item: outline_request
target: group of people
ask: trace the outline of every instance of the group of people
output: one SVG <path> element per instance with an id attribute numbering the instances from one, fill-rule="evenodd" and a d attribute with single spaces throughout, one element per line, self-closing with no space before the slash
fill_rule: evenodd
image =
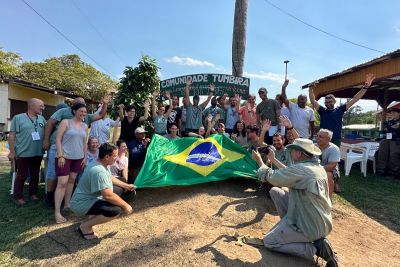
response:
<path id="1" fill-rule="evenodd" d="M 373 75 L 368 75 L 363 89 L 349 102 L 336 108 L 334 95 L 325 96 L 325 107 L 318 105 L 311 87 L 309 94 L 312 105 L 321 116 L 321 128 L 316 135 L 316 145 L 312 141 L 315 130 L 313 110 L 307 106 L 307 96 L 299 95 L 295 104 L 286 98 L 287 79 L 283 84 L 281 93 L 274 99 L 270 99 L 266 88 L 260 88 L 258 92 L 261 102 L 256 106 L 256 96 L 250 94 L 245 105 L 240 106 L 240 96 L 214 96 L 214 85 L 210 85 L 209 95 L 203 103 L 199 104 L 199 96 L 194 96 L 192 102 L 189 96 L 191 81 L 187 80 L 183 105 L 179 107 L 179 97 L 164 93 L 170 105 L 164 106 L 158 92 L 154 92 L 151 104 L 151 112 L 155 133 L 171 139 L 189 136 L 205 138 L 212 134 L 222 134 L 249 150 L 259 165 L 258 175 L 260 180 L 271 185 L 270 195 L 282 219 L 264 238 L 264 245 L 270 249 L 307 257 L 317 255 L 327 260 L 330 266 L 337 266 L 337 259 L 326 237 L 332 229 L 331 202 L 332 191 L 339 192 L 338 180 L 339 176 L 338 165 L 340 158 L 339 147 L 343 113 L 361 98 L 373 80 Z M 133 183 L 143 165 L 150 139 L 146 137 L 147 131 L 139 125 L 149 118 L 150 103 L 145 101 L 143 117 L 137 114 L 135 105 L 119 105 L 119 118 L 115 121 L 107 117 L 107 109 L 111 97 L 105 96 L 97 113 L 88 115 L 84 99 L 79 97 L 73 100 L 71 107 L 61 107 L 46 121 L 41 114 L 45 104 L 39 99 L 29 99 L 27 112 L 13 117 L 9 139 L 10 149 L 9 159 L 16 162 L 17 174 L 14 186 L 14 202 L 19 205 L 25 204 L 23 185 L 28 176 L 30 180 L 29 192 L 31 200 L 37 201 L 39 170 L 45 149 L 47 153 L 46 182 L 46 205 L 54 206 L 55 223 L 63 223 L 67 220 L 62 214 L 70 209 L 78 214 L 91 216 L 78 227 L 78 231 L 84 239 L 97 238 L 92 226 L 114 219 L 123 212 L 127 214 L 132 213 L 132 208 L 121 196 L 134 191 Z M 110 143 L 111 128 L 115 129 Z M 267 150 L 259 153 L 260 149 L 267 146 Z M 211 106 L 206 108 L 210 100 Z M 117 132 L 121 128 L 119 138 Z"/>

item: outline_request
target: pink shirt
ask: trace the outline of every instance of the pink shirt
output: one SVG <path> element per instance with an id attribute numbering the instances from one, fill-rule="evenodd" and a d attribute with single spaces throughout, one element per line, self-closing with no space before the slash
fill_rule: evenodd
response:
<path id="1" fill-rule="evenodd" d="M 252 109 L 249 105 L 247 105 L 240 108 L 239 112 L 246 126 L 249 125 L 257 125 L 256 104 Z"/>

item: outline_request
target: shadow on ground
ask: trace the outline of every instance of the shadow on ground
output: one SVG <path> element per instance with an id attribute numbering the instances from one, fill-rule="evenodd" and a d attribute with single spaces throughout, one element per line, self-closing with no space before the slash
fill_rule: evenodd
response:
<path id="1" fill-rule="evenodd" d="M 245 212 L 251 209 L 257 212 L 255 217 L 251 220 L 232 226 L 225 226 L 237 229 L 251 225 L 261 221 L 264 217 L 266 213 L 277 215 L 275 207 L 272 201 L 267 198 L 267 192 L 266 188 L 261 186 L 257 181 L 249 179 L 236 179 L 231 179 L 217 182 L 213 182 L 188 186 L 182 186 L 158 188 L 149 188 L 139 190 L 136 195 L 128 201 L 133 204 L 135 211 L 139 212 L 144 211 L 150 208 L 167 204 L 193 197 L 198 194 L 207 194 L 211 196 L 224 196 L 235 199 L 222 205 L 214 216 L 218 217 L 222 217 L 224 212 L 228 207 L 233 206 L 237 212 Z"/>

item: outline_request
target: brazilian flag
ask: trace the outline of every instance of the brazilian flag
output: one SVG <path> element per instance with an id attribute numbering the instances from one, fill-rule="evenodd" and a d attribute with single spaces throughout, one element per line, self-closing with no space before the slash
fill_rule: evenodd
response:
<path id="1" fill-rule="evenodd" d="M 154 187 L 158 187 L 174 185 L 187 185 L 224 180 L 233 177 L 257 178 L 256 171 L 258 167 L 256 163 L 248 152 L 243 148 L 225 136 L 219 134 L 213 135 L 206 139 L 200 139 L 191 137 L 169 140 L 155 133 L 149 146 L 144 164 L 135 181 L 135 188 Z"/>

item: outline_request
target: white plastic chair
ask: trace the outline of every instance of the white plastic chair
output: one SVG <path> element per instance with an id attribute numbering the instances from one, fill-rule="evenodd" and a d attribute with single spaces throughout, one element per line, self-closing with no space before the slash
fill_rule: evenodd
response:
<path id="1" fill-rule="evenodd" d="M 344 162 L 345 172 L 345 176 L 348 176 L 350 172 L 351 168 L 354 163 L 360 162 L 361 166 L 361 170 L 364 176 L 365 177 L 366 177 L 366 173 L 368 157 L 367 150 L 365 147 L 359 146 L 343 143 L 340 147 L 341 158 Z"/>
<path id="2" fill-rule="evenodd" d="M 375 154 L 379 148 L 379 143 L 377 142 L 363 142 L 355 145 L 356 146 L 365 147 L 367 150 L 368 160 L 371 160 L 373 164 L 373 171 L 374 175 L 376 173 L 376 169 Z"/>

